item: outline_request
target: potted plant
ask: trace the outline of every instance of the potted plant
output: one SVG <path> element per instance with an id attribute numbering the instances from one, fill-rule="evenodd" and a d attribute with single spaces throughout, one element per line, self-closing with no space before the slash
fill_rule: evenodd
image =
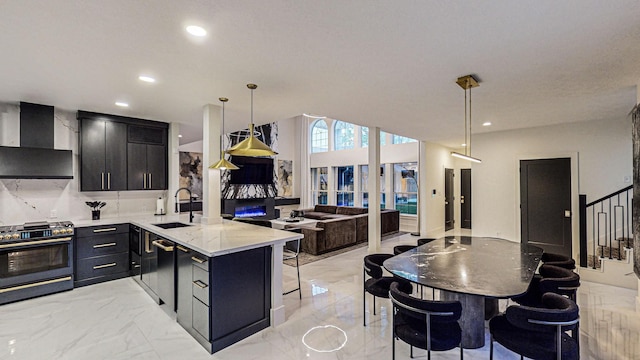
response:
<path id="1" fill-rule="evenodd" d="M 100 218 L 100 209 L 106 205 L 106 202 L 98 201 L 90 201 L 92 202 L 87 201 L 86 204 L 91 208 L 92 212 L 92 220 L 99 220 Z"/>

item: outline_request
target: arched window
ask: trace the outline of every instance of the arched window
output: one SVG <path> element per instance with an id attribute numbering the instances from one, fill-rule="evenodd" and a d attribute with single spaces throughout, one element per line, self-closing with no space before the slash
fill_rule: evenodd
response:
<path id="1" fill-rule="evenodd" d="M 361 142 L 360 146 L 363 147 L 368 147 L 369 139 L 368 141 L 369 135 L 369 128 L 367 127 L 362 126 L 361 129 Z M 381 130 L 380 135 L 380 146 L 385 146 L 386 144 L 386 135 L 387 133 Z"/>
<path id="2" fill-rule="evenodd" d="M 336 121 L 334 127 L 334 149 L 337 150 L 351 149 L 354 148 L 354 125 L 346 122 L 340 121 Z"/>
<path id="3" fill-rule="evenodd" d="M 321 119 L 314 122 L 311 128 L 311 153 L 324 152 L 328 152 L 328 128 L 326 122 Z"/>
<path id="4" fill-rule="evenodd" d="M 412 138 L 402 136 L 393 134 L 392 139 L 392 143 L 395 144 L 399 144 L 415 142 L 418 141 Z"/>

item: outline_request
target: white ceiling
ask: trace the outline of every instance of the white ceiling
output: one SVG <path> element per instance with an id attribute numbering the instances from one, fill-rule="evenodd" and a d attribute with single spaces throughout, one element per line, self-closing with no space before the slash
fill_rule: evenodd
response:
<path id="1" fill-rule="evenodd" d="M 264 0 L 187 1 L 169 0 L 0 0 L 0 102 L 30 101 L 70 110 L 81 109 L 185 124 L 183 143 L 199 138 L 203 104 L 219 104 L 218 97 L 228 97 L 226 119 L 228 131 L 246 127 L 249 121 L 250 93 L 245 84 L 252 82 L 259 85 L 254 94 L 255 123 L 260 124 L 308 113 L 320 114 L 358 124 L 381 127 L 385 131 L 457 147 L 464 139 L 464 91 L 454 83 L 457 77 L 475 73 L 482 85 L 473 90 L 473 132 L 477 133 L 577 121 L 624 118 L 636 102 L 636 86 L 640 80 L 640 2 L 636 0 L 525 1 L 329 0 L 306 1 Z M 195 39 L 183 29 L 193 22 L 209 30 L 205 39 Z M 159 79 L 154 85 L 141 82 L 136 77 L 143 72 Z M 113 105 L 118 99 L 131 103 L 126 110 Z M 494 123 L 489 129 L 479 126 L 484 120 Z"/>

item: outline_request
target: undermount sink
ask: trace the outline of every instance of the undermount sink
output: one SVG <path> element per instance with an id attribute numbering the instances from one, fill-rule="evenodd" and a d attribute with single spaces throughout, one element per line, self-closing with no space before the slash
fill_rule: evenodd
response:
<path id="1" fill-rule="evenodd" d="M 178 222 L 170 222 L 168 223 L 162 223 L 152 224 L 152 225 L 160 227 L 164 229 L 168 229 L 184 227 L 191 226 L 191 225 Z"/>

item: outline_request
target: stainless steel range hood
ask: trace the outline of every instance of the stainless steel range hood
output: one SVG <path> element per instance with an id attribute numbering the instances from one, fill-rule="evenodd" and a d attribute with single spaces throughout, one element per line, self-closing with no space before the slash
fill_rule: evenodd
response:
<path id="1" fill-rule="evenodd" d="M 14 147 L 0 146 L 0 178 L 19 179 L 73 179 L 73 156 L 71 150 L 54 150 L 54 108 L 50 106 L 20 102 L 20 147 Z"/>

